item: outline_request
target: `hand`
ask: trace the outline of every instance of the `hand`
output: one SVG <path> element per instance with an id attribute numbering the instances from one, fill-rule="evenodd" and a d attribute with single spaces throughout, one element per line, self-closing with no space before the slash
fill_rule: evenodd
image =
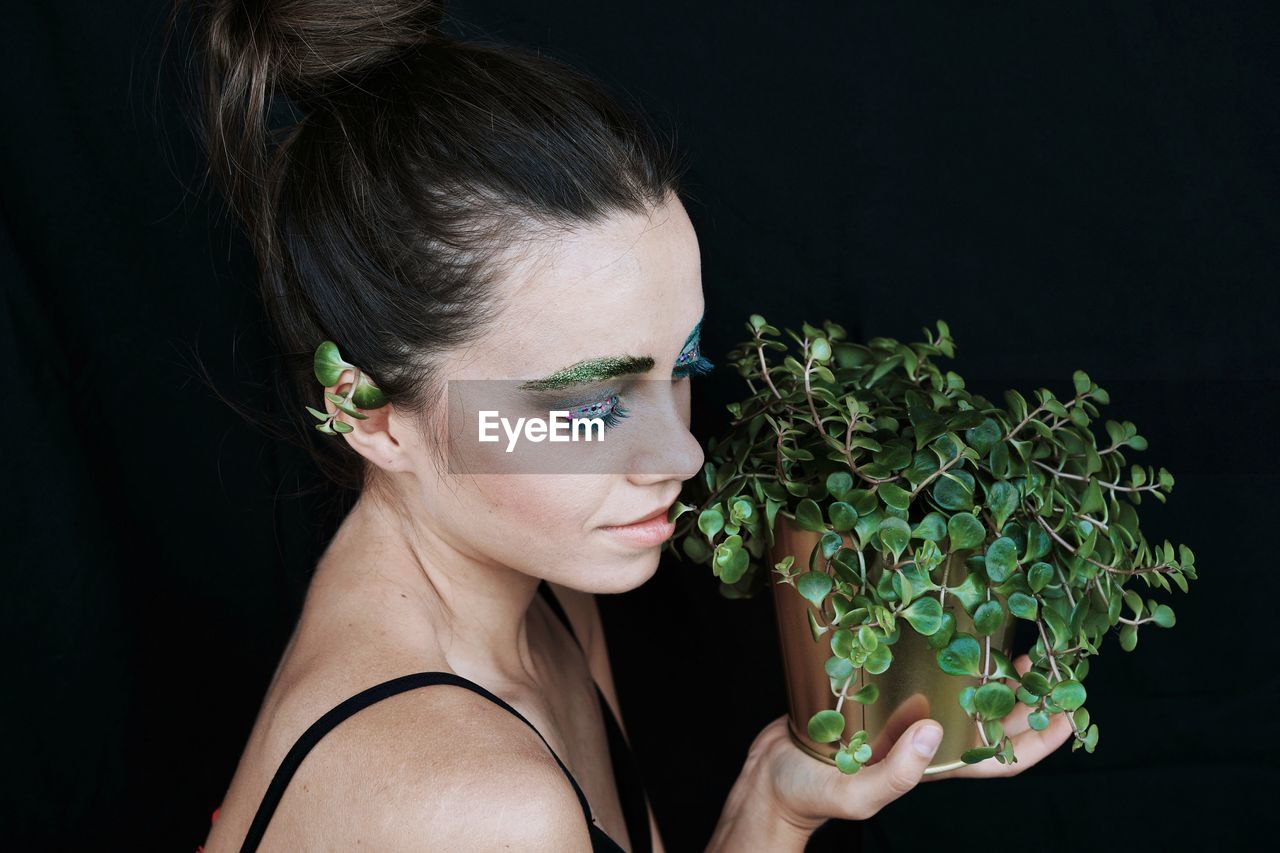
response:
<path id="1" fill-rule="evenodd" d="M 748 765 L 754 765 L 758 780 L 757 785 L 777 817 L 801 832 L 810 834 L 828 819 L 864 820 L 876 814 L 880 809 L 916 786 L 936 750 L 943 732 L 937 722 L 921 717 L 914 709 L 904 707 L 891 719 L 872 746 L 876 759 L 851 776 L 805 753 L 791 740 L 785 714 L 770 722 L 755 739 L 749 751 Z M 1006 766 L 992 759 L 925 779 L 1012 776 L 1035 764 L 1062 744 L 1072 731 L 1065 714 L 1055 714 L 1049 727 L 1040 732 L 1030 729 L 1026 719 L 1031 709 L 1020 703 L 1001 723 L 1013 742 L 1017 762 Z M 1021 675 L 1031 666 L 1025 654 L 1014 661 L 1015 668 Z"/>
<path id="2" fill-rule="evenodd" d="M 1072 725 L 1066 713 L 1059 713 L 1051 716 L 1049 726 L 1041 732 L 1030 728 L 1028 721 L 1032 708 L 1019 702 L 1015 706 L 1014 710 L 1001 721 L 1005 732 L 1012 741 L 1016 759 L 1015 763 L 1008 765 L 990 759 L 941 774 L 925 777 L 925 781 L 938 781 L 953 778 L 986 778 L 1015 776 L 1035 764 L 1062 745 L 1072 733 Z M 1030 669 L 1030 657 L 1024 654 L 1014 659 L 1013 664 L 1020 677 Z M 1010 679 L 1005 679 L 1007 685 L 1016 690 L 1019 684 Z"/>

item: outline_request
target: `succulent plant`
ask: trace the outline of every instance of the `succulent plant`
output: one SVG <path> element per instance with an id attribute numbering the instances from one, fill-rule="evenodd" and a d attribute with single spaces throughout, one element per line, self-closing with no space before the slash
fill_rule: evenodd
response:
<path id="1" fill-rule="evenodd" d="M 982 745 L 963 754 L 965 762 L 1017 760 L 1000 721 L 1020 702 L 1030 707 L 1030 728 L 1043 731 L 1057 712 L 1070 716 L 1076 748 L 1094 751 L 1099 731 L 1085 707 L 1088 665 L 1109 634 L 1128 652 L 1136 647 L 1141 626 L 1172 627 L 1174 611 L 1148 593 L 1186 590 L 1196 575 L 1193 552 L 1186 545 L 1150 544 L 1140 530 L 1137 509 L 1145 495 L 1164 502 L 1175 481 L 1169 470 L 1129 462 L 1128 453 L 1146 450 L 1147 443 L 1130 421 L 1104 420 L 1105 442 L 1092 429 L 1110 395 L 1080 370 L 1074 371 L 1071 397 L 1059 399 L 1047 388 L 1036 389 L 1033 402 L 1008 389 L 1000 406 L 968 391 L 961 376 L 934 363 L 956 353 L 946 322 L 909 345 L 885 336 L 854 344 L 836 323 L 785 330 L 794 347 L 758 314 L 745 325 L 751 337 L 728 354 L 750 393 L 727 407 L 733 418 L 724 433 L 711 439 L 702 476 L 690 480 L 667 516 L 678 524 L 667 546 L 712 569 L 726 598 L 750 597 L 767 581 L 790 585 L 813 606 L 808 615 L 815 643 L 828 634 L 832 652 L 825 670 L 841 702 L 860 669 L 876 675 L 888 669 L 903 625 L 927 638 L 942 672 L 979 679 L 960 693 L 960 703 L 976 727 Z M 872 755 L 865 730 L 843 739 L 844 717 L 825 709 L 807 721 L 810 738 L 839 745 L 834 762 L 844 773 L 855 773 Z M 789 555 L 765 572 L 778 514 L 821 536 L 803 568 Z M 1035 626 L 1030 669 L 1020 676 L 990 637 L 1007 615 Z M 968 569 L 964 581 L 950 584 L 944 570 L 953 555 Z M 952 608 L 959 606 L 972 618 L 974 633 L 957 632 Z M 872 683 L 847 698 L 875 702 Z M 873 560 L 884 568 L 877 579 L 867 573 Z"/>
<path id="2" fill-rule="evenodd" d="M 387 400 L 383 393 L 361 369 L 343 359 L 336 344 L 327 339 L 317 347 L 313 360 L 313 372 L 320 384 L 327 388 L 335 385 L 345 370 L 354 369 L 354 378 L 346 395 L 326 392 L 325 397 L 337 407 L 333 412 L 321 411 L 307 405 L 307 411 L 319 421 L 315 426 L 318 431 L 328 434 L 349 433 L 354 429 L 350 424 L 337 419 L 342 412 L 355 419 L 368 419 L 359 409 L 376 409 L 386 404 Z"/>

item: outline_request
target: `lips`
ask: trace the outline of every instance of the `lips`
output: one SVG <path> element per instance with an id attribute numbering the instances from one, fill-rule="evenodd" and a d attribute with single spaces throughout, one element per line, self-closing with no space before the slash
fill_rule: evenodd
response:
<path id="1" fill-rule="evenodd" d="M 662 544 L 674 534 L 675 523 L 667 520 L 666 516 L 671 504 L 658 509 L 641 519 L 622 525 L 602 526 L 600 530 L 604 536 L 616 543 L 620 543 L 630 551 L 647 551 Z"/>
<path id="2" fill-rule="evenodd" d="M 665 520 L 667 514 L 673 501 L 672 501 L 645 516 L 623 524 L 617 525 L 607 525 L 607 527 L 623 527 L 642 524 L 657 519 Z"/>

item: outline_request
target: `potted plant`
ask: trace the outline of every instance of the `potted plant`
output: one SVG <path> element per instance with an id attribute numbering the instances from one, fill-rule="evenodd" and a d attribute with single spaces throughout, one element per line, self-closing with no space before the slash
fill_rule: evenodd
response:
<path id="1" fill-rule="evenodd" d="M 1017 760 L 1000 722 L 1020 701 L 1030 707 L 1029 726 L 1042 731 L 1053 713 L 1067 713 L 1075 730 L 1072 748 L 1093 752 L 1099 733 L 1085 706 L 1088 665 L 1110 633 L 1126 651 L 1134 650 L 1142 625 L 1173 626 L 1174 611 L 1146 593 L 1182 589 L 1196 576 L 1193 553 L 1186 545 L 1150 544 L 1140 532 L 1137 508 L 1146 494 L 1164 503 L 1175 481 L 1167 469 L 1129 463 L 1127 453 L 1147 448 L 1132 422 L 1106 420 L 1104 443 L 1092 428 L 1109 395 L 1082 371 L 1074 372 L 1072 397 L 1059 399 L 1047 388 L 1036 389 L 1033 403 L 1011 389 L 1000 406 L 968 391 L 960 375 L 935 364 L 940 357 L 954 358 L 955 345 L 943 320 L 924 342 L 905 344 L 884 336 L 855 344 L 835 322 L 785 331 L 791 345 L 762 316 L 752 315 L 746 326 L 752 337 L 728 353 L 749 392 L 727 407 L 733 419 L 724 433 L 711 439 L 702 476 L 690 480 L 668 516 L 678 524 L 669 546 L 712 569 L 726 598 L 750 597 L 767 585 L 773 594 L 789 689 L 791 734 L 799 746 L 848 773 L 856 772 L 913 720 L 926 715 L 943 722 L 945 736 L 929 773 L 993 758 L 1003 764 Z M 1033 638 L 1029 671 L 1019 675 L 1010 662 L 1013 629 L 1020 621 Z"/>

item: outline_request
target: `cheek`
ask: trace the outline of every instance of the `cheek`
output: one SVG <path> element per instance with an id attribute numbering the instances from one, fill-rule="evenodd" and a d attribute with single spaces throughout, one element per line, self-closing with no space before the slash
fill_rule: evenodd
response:
<path id="1" fill-rule="evenodd" d="M 509 555 L 529 554 L 545 560 L 548 556 L 572 554 L 580 551 L 607 492 L 608 478 L 585 475 L 488 475 L 475 478 L 478 517 L 484 519 L 484 537 L 504 543 L 503 550 Z"/>

